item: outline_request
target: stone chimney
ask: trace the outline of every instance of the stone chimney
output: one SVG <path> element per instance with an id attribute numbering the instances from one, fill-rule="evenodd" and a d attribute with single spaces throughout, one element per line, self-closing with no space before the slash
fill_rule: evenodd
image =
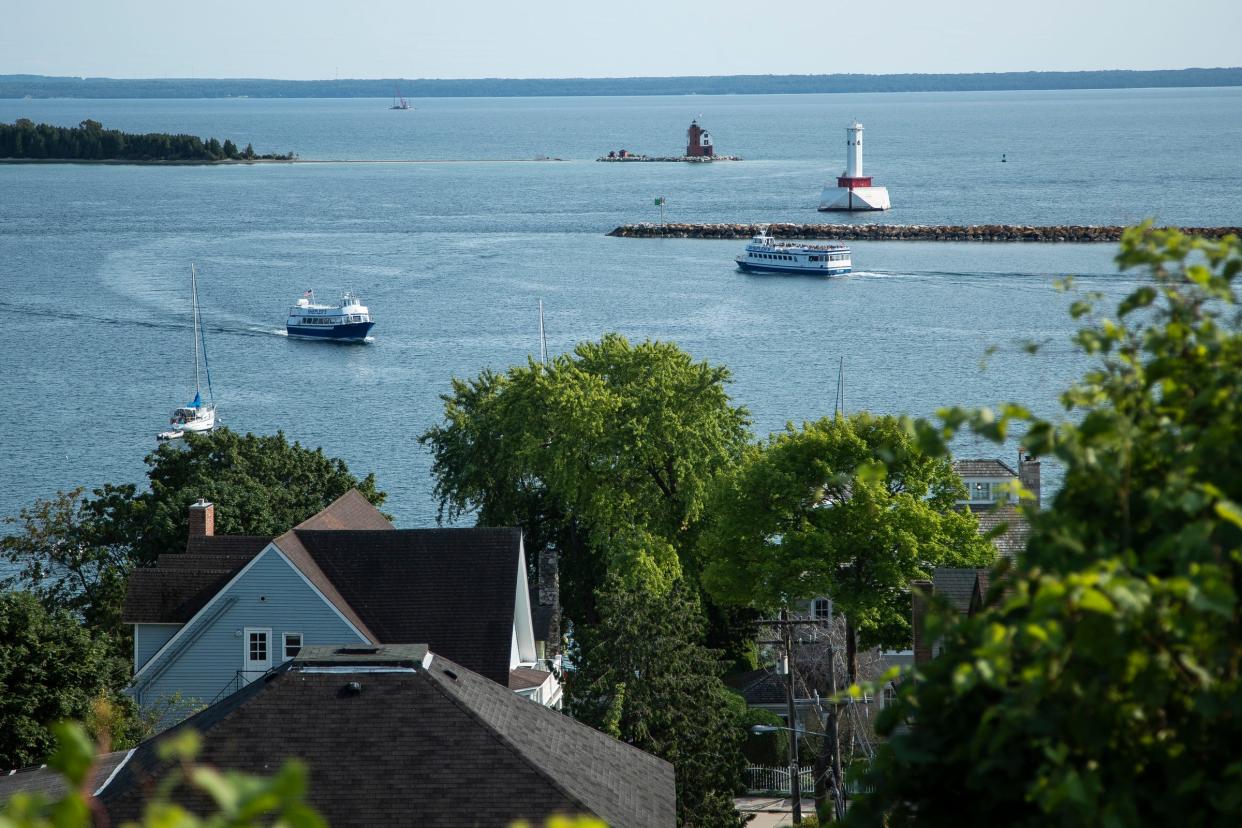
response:
<path id="1" fill-rule="evenodd" d="M 1035 505 L 1037 509 L 1041 507 L 1040 476 L 1040 461 L 1020 446 L 1018 467 L 1019 473 L 1019 480 L 1023 487 L 1030 491 L 1034 496 Z"/>
<path id="2" fill-rule="evenodd" d="M 538 602 L 541 607 L 550 608 L 551 612 L 547 645 L 547 656 L 550 660 L 560 653 L 561 645 L 561 617 L 559 601 L 559 552 L 555 547 L 548 545 L 541 551 L 538 566 Z"/>
<path id="3" fill-rule="evenodd" d="M 214 504 L 200 498 L 189 507 L 189 537 L 202 536 L 214 536 Z"/>
<path id="4" fill-rule="evenodd" d="M 925 623 L 929 609 L 933 586 L 932 582 L 927 580 L 919 580 L 911 582 L 913 648 L 915 665 L 929 662 L 932 657 L 932 642 L 928 640 L 925 628 Z"/>

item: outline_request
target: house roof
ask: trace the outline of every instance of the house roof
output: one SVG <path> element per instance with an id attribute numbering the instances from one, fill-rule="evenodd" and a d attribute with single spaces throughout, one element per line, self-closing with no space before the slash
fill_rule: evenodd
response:
<path id="1" fill-rule="evenodd" d="M 509 689 L 514 691 L 525 690 L 542 686 L 552 674 L 550 671 L 518 666 L 510 670 L 508 684 Z"/>
<path id="2" fill-rule="evenodd" d="M 749 706 L 787 705 L 787 693 L 788 677 L 769 666 L 757 669 L 727 676 L 723 679 L 726 686 L 740 694 Z M 804 682 L 805 673 L 800 671 L 800 679 L 795 685 L 795 701 L 800 704 L 812 698 Z"/>
<path id="3" fill-rule="evenodd" d="M 1014 561 L 1024 552 L 1030 537 L 1030 525 L 1020 509 L 1015 504 L 1004 503 L 987 506 L 981 509 L 972 508 L 978 520 L 980 534 L 987 534 L 1002 527 L 1000 533 L 991 540 L 1001 556 Z"/>
<path id="4" fill-rule="evenodd" d="M 203 735 L 199 761 L 225 769 L 268 774 L 288 757 L 297 757 L 309 768 L 308 801 L 334 826 L 412 824 L 423 826 L 506 825 L 519 819 L 540 823 L 554 813 L 594 814 L 615 828 L 675 825 L 674 775 L 672 765 L 518 695 L 447 659 L 410 647 L 384 647 L 354 656 L 330 648 L 308 647 L 296 660 L 178 725 L 170 734 L 191 727 Z M 145 796 L 171 768 L 157 756 L 157 737 L 143 743 L 99 795 L 114 823 L 139 816 Z M 174 799 L 195 811 L 209 806 L 202 795 L 179 788 Z"/>
<path id="5" fill-rule="evenodd" d="M 68 792 L 68 786 L 62 774 L 45 766 L 19 770 L 10 773 L 0 770 L 0 807 L 14 794 L 20 792 L 37 793 L 53 799 L 61 797 Z M 102 785 L 125 758 L 130 751 L 122 750 L 99 755 L 90 780 L 90 787 L 93 791 Z"/>
<path id="6" fill-rule="evenodd" d="M 521 530 L 506 528 L 363 530 L 295 530 L 295 535 L 311 561 L 373 635 L 373 642 L 426 641 L 433 651 L 464 664 L 503 685 L 508 681 L 521 544 Z"/>
<path id="7" fill-rule="evenodd" d="M 373 644 L 425 641 L 437 651 L 504 685 L 508 684 L 521 546 L 521 530 L 509 528 L 397 529 L 355 489 L 324 510 L 271 541 L 324 597 Z M 162 555 L 158 566 L 132 573 L 123 616 L 128 623 L 186 623 L 270 542 L 266 537 L 200 536 L 192 539 L 185 554 Z"/>
<path id="8" fill-rule="evenodd" d="M 960 459 L 953 462 L 953 469 L 962 478 L 977 478 L 1018 477 L 1017 472 L 1004 462 L 996 459 Z"/>
<path id="9" fill-rule="evenodd" d="M 981 571 L 987 573 L 987 569 L 937 567 L 934 571 L 932 582 L 934 594 L 945 597 L 955 609 L 964 614 L 968 612 L 977 577 Z"/>

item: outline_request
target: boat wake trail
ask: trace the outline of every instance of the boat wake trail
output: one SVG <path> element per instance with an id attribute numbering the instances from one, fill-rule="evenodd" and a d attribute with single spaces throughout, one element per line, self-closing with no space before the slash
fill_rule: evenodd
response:
<path id="1" fill-rule="evenodd" d="M 95 314 L 67 311 L 58 309 L 21 306 L 6 302 L 0 301 L 0 311 L 14 311 L 26 316 L 126 327 L 175 331 L 185 331 L 193 326 L 189 323 L 144 319 L 113 317 Z M 285 331 L 253 326 L 243 327 L 220 325 L 206 325 L 205 327 L 210 333 L 226 335 L 257 336 L 285 335 Z"/>

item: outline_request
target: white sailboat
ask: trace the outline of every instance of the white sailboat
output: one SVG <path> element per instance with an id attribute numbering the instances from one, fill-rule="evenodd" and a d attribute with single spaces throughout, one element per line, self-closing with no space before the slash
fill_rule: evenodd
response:
<path id="1" fill-rule="evenodd" d="M 187 432 L 202 433 L 210 432 L 216 425 L 216 413 L 198 299 L 196 267 L 192 264 L 191 268 L 192 327 L 193 350 L 194 354 L 195 396 L 191 402 L 175 410 L 170 420 L 172 428 L 157 435 L 159 440 L 163 441 L 183 438 Z M 200 352 L 201 350 L 202 373 L 206 375 L 208 390 L 207 400 L 203 401 L 200 374 Z"/>

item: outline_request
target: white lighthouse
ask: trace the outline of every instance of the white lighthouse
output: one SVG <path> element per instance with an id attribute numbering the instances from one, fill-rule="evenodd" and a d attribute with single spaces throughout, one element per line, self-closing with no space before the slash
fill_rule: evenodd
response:
<path id="1" fill-rule="evenodd" d="M 836 185 L 826 185 L 821 194 L 819 211 L 863 211 L 886 210 L 891 207 L 887 188 L 873 186 L 871 177 L 863 175 L 863 125 L 855 122 L 846 128 L 847 138 L 846 171 L 836 179 Z"/>

